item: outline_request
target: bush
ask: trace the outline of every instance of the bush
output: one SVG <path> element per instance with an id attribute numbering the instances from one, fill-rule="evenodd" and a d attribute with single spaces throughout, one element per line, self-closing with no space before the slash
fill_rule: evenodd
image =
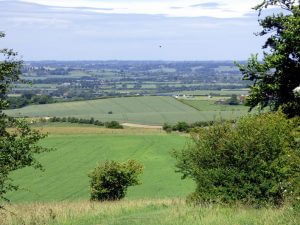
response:
<path id="1" fill-rule="evenodd" d="M 196 191 L 188 197 L 192 202 L 214 202 L 218 201 L 226 203 L 238 202 L 258 205 L 271 204 L 279 205 L 289 197 L 299 198 L 299 193 L 295 192 L 299 181 L 300 149 L 295 137 L 295 123 L 290 120 L 286 119 L 283 113 L 268 113 L 257 116 L 253 115 L 242 118 L 234 125 L 227 122 L 213 125 L 207 128 L 200 128 L 193 130 L 192 137 L 192 143 L 186 149 L 174 153 L 177 163 L 178 172 L 183 173 L 183 178 L 188 177 L 192 178 L 196 183 Z"/>
<path id="2" fill-rule="evenodd" d="M 104 126 L 104 123 L 98 120 L 95 120 L 94 123 L 94 125 L 99 126 Z"/>
<path id="3" fill-rule="evenodd" d="M 106 128 L 117 129 L 123 129 L 123 126 L 119 124 L 120 123 L 116 121 L 113 121 L 109 122 L 105 122 L 104 124 Z"/>
<path id="4" fill-rule="evenodd" d="M 164 123 L 163 126 L 163 130 L 167 132 L 167 133 L 171 133 L 173 129 L 172 125 L 168 124 L 169 123 Z"/>
<path id="5" fill-rule="evenodd" d="M 188 123 L 184 122 L 178 122 L 173 128 L 174 131 L 184 132 L 188 132 L 190 128 L 190 125 Z"/>
<path id="6" fill-rule="evenodd" d="M 122 163 L 117 162 L 113 161 L 108 161 L 98 166 L 89 174 L 90 179 L 90 186 L 91 194 L 90 199 L 96 201 L 119 200 L 124 198 L 128 187 L 131 186 L 140 184 L 138 177 L 143 171 L 143 166 L 138 162 L 133 160 L 129 160 L 129 161 Z"/>

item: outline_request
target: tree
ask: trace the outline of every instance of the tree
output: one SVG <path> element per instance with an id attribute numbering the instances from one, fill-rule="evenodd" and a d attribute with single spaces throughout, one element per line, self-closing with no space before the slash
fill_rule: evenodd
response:
<path id="1" fill-rule="evenodd" d="M 114 161 L 107 161 L 102 164 L 99 164 L 89 175 L 90 178 L 91 200 L 103 201 L 112 200 L 119 200 L 125 197 L 126 192 L 128 187 L 131 186 L 140 184 L 139 180 L 139 176 L 143 171 L 143 166 L 135 160 L 130 160 L 126 162 L 121 163 Z"/>
<path id="2" fill-rule="evenodd" d="M 226 104 L 233 105 L 239 105 L 239 102 L 236 94 L 232 94 L 232 95 L 226 102 Z"/>
<path id="3" fill-rule="evenodd" d="M 10 49 L 0 49 L 0 200 L 6 200 L 5 195 L 8 191 L 17 190 L 18 186 L 14 184 L 12 180 L 9 176 L 11 172 L 26 167 L 31 166 L 42 169 L 41 164 L 36 160 L 35 155 L 50 150 L 42 147 L 37 144 L 39 140 L 46 136 L 35 130 L 30 129 L 29 125 L 24 121 L 16 119 L 6 115 L 3 110 L 8 108 L 7 94 L 14 82 L 20 81 L 20 77 L 22 65 L 22 61 L 17 59 L 17 53 Z M 4 33 L 0 32 L 0 39 L 4 37 Z"/>
<path id="4" fill-rule="evenodd" d="M 247 99 L 246 104 L 252 109 L 257 106 L 262 108 L 269 106 L 272 111 L 277 111 L 280 107 L 289 117 L 300 116 L 300 97 L 294 94 L 293 90 L 300 85 L 300 16 L 299 1 L 291 0 L 265 0 L 253 9 L 259 10 L 259 15 L 263 9 L 272 6 L 280 7 L 285 13 L 274 14 L 259 20 L 259 23 L 263 30 L 256 35 L 263 36 L 267 35 L 267 39 L 262 49 L 268 49 L 268 53 L 265 50 L 262 62 L 259 61 L 257 55 L 252 55 L 246 65 L 238 65 L 242 73 L 245 80 L 249 80 L 255 82 L 250 87 L 250 95 Z"/>
<path id="5" fill-rule="evenodd" d="M 195 203 L 210 202 L 234 203 L 236 202 L 261 206 L 267 204 L 279 205 L 292 198 L 296 204 L 299 200 L 300 164 L 300 143 L 296 141 L 295 129 L 299 126 L 299 120 L 289 120 L 282 112 L 270 113 L 272 112 L 259 115 L 249 115 L 238 120 L 234 127 L 230 122 L 217 123 L 209 127 L 194 129 L 191 134 L 192 140 L 190 144 L 184 149 L 180 151 L 176 151 L 174 155 L 177 160 L 177 171 L 182 173 L 184 178 L 188 177 L 194 180 L 196 184 L 196 191 L 190 195 L 189 200 Z"/>

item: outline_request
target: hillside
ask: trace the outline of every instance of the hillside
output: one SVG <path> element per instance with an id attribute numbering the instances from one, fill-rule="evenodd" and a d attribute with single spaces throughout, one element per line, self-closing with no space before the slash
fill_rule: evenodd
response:
<path id="1" fill-rule="evenodd" d="M 43 117 L 68 117 L 89 118 L 93 117 L 101 121 L 110 121 L 115 120 L 121 122 L 126 122 L 139 124 L 160 125 L 166 122 L 169 123 L 175 123 L 179 121 L 185 121 L 190 122 L 212 120 L 219 118 L 231 119 L 246 113 L 248 108 L 244 107 L 242 108 L 229 107 L 225 110 L 221 111 L 220 106 L 209 103 L 214 107 L 208 107 L 204 104 L 204 108 L 200 111 L 171 97 L 159 96 L 145 96 L 141 97 L 112 98 L 106 99 L 83 101 L 39 105 L 33 105 L 18 109 L 10 110 L 6 111 L 7 114 L 12 116 Z M 201 108 L 198 104 L 198 109 Z"/>
<path id="2" fill-rule="evenodd" d="M 8 198 L 15 202 L 49 201 L 76 200 L 80 199 L 89 200 L 89 180 L 87 174 L 100 162 L 106 160 L 112 160 L 125 161 L 129 159 L 136 159 L 144 165 L 144 172 L 142 176 L 142 185 L 129 188 L 128 197 L 130 199 L 181 197 L 185 196 L 192 191 L 193 187 L 192 182 L 182 181 L 179 174 L 175 173 L 174 160 L 169 153 L 173 150 L 183 148 L 187 141 L 186 136 L 175 134 L 167 134 L 159 130 L 141 129 L 128 128 L 121 130 L 112 130 L 96 127 L 81 126 L 61 127 L 52 126 L 43 128 L 44 132 L 50 133 L 49 137 L 42 141 L 42 145 L 56 149 L 56 151 L 46 153 L 38 157 L 39 160 L 45 168 L 45 172 L 28 168 L 14 172 L 13 180 L 22 187 L 19 191 L 9 194 Z"/>

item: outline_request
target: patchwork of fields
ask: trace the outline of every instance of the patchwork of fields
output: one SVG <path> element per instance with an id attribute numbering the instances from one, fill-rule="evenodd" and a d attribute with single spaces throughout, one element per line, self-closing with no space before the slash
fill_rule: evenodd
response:
<path id="1" fill-rule="evenodd" d="M 190 103 L 190 101 L 183 103 L 177 100 L 171 97 L 159 96 L 145 96 L 141 97 L 114 98 L 95 100 L 71 102 L 29 106 L 19 109 L 5 111 L 8 115 L 23 117 L 25 116 L 30 117 L 68 117 L 89 118 L 93 117 L 98 120 L 103 121 L 110 121 L 115 120 L 120 122 L 124 122 L 140 124 L 156 125 L 160 125 L 166 122 L 171 124 L 181 121 L 191 122 L 212 120 L 220 118 L 227 119 L 233 119 L 246 113 L 248 108 L 243 106 L 228 106 L 226 107 L 214 104 L 213 100 L 209 101 L 198 101 L 196 108 L 192 105 L 184 103 Z"/>
<path id="2" fill-rule="evenodd" d="M 125 161 L 129 159 L 135 159 L 141 162 L 144 166 L 144 172 L 142 176 L 142 185 L 136 186 L 129 189 L 128 196 L 129 199 L 184 197 L 193 190 L 193 185 L 192 181 L 182 181 L 179 174 L 175 173 L 174 160 L 171 156 L 170 152 L 175 149 L 182 149 L 188 141 L 186 136 L 175 134 L 166 134 L 160 131 L 153 131 L 138 129 L 125 129 L 120 131 L 120 133 L 112 133 L 107 129 L 92 127 L 72 127 L 54 127 L 44 128 L 47 132 L 51 132 L 50 136 L 42 141 L 42 145 L 56 149 L 57 150 L 38 156 L 39 160 L 45 168 L 45 172 L 28 168 L 20 170 L 13 174 L 13 180 L 22 187 L 19 191 L 9 194 L 8 197 L 12 202 L 43 201 L 57 201 L 68 200 L 89 199 L 89 180 L 87 175 L 89 171 L 95 167 L 97 163 L 106 160 L 112 160 Z"/>

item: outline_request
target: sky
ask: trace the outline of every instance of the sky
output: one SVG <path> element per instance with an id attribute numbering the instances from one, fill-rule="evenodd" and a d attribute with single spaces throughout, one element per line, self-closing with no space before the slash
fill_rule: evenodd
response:
<path id="1" fill-rule="evenodd" d="M 0 0 L 0 31 L 6 32 L 6 37 L 0 41 L 0 48 L 7 47 L 18 51 L 24 60 L 245 60 L 253 53 L 261 53 L 264 39 L 253 34 L 261 29 L 258 24 L 258 13 L 251 8 L 262 1 L 260 0 Z"/>

